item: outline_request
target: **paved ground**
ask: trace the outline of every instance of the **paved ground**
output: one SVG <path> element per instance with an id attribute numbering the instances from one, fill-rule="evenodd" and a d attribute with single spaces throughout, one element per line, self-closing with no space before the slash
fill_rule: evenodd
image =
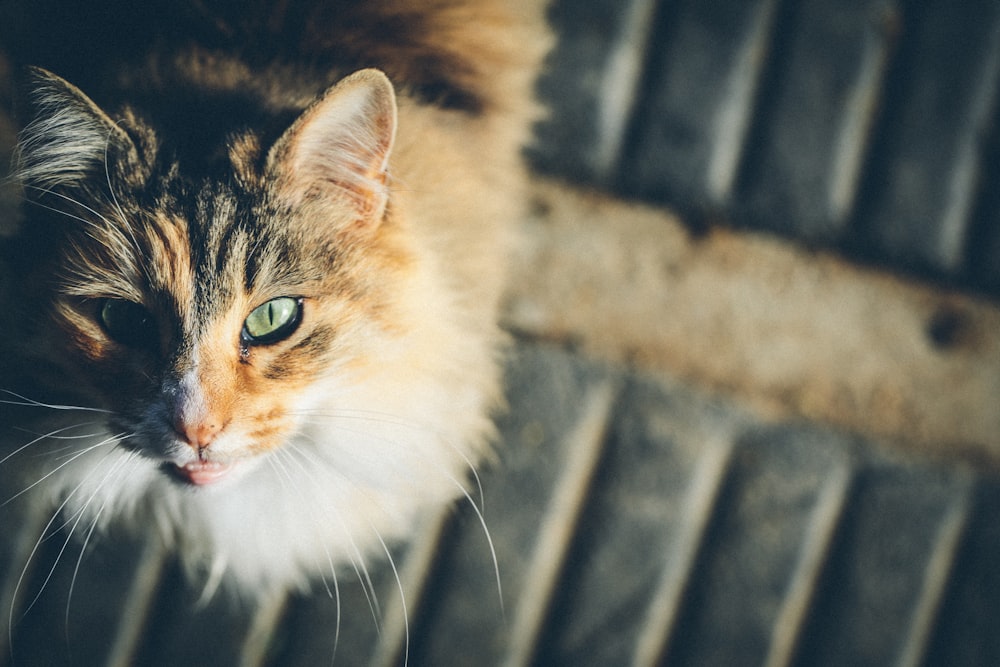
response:
<path id="1" fill-rule="evenodd" d="M 509 366 L 511 410 L 502 420 L 501 462 L 483 474 L 484 497 L 473 496 L 484 514 L 496 551 L 503 597 L 498 591 L 490 550 L 476 513 L 466 504 L 399 559 L 400 584 L 386 567 L 374 570 L 371 596 L 353 572 L 342 573 L 339 641 L 336 603 L 325 593 L 236 612 L 220 599 L 201 607 L 156 549 L 105 542 L 85 554 L 71 601 L 66 601 L 77 556 L 72 547 L 54 571 L 40 563 L 18 602 L 10 650 L 0 665 L 106 664 L 307 665 L 334 664 L 397 664 L 407 649 L 410 665 L 523 665 L 718 664 L 985 665 L 1000 661 L 997 605 L 1000 583 L 994 556 L 1000 543 L 1000 485 L 964 469 L 909 461 L 870 443 L 804 423 L 766 422 L 730 403 L 671 382 L 594 364 L 558 347 L 522 341 Z M 401 622 L 399 586 L 405 591 L 408 631 Z M 48 559 L 62 546 L 55 538 L 46 545 Z M 46 578 L 45 590 L 26 613 L 25 608 Z"/>

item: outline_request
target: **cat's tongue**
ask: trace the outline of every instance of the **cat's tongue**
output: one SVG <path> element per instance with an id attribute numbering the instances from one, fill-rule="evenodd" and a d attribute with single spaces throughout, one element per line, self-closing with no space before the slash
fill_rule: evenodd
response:
<path id="1" fill-rule="evenodd" d="M 201 486 L 213 484 L 226 476 L 232 469 L 234 465 L 214 462 L 193 462 L 181 466 L 177 466 L 177 471 L 180 476 L 191 484 Z"/>

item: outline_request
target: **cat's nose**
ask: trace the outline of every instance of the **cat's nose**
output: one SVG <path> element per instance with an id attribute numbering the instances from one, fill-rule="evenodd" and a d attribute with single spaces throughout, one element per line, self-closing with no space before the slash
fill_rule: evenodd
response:
<path id="1" fill-rule="evenodd" d="M 181 418 L 175 419 L 174 428 L 180 437 L 193 448 L 199 452 L 209 446 L 223 429 L 222 420 L 209 417 L 189 422 Z"/>
<path id="2" fill-rule="evenodd" d="M 206 393 L 203 382 L 194 370 L 183 376 L 177 385 L 168 387 L 168 391 L 174 400 L 171 422 L 174 430 L 180 439 L 188 444 L 200 456 L 204 450 L 208 448 L 226 426 L 230 413 L 220 406 L 218 401 Z"/>

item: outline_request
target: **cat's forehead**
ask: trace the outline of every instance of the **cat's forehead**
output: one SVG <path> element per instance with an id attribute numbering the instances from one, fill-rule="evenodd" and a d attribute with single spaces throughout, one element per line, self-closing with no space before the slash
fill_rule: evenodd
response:
<path id="1" fill-rule="evenodd" d="M 192 293 L 209 292 L 235 292 L 252 288 L 256 278 L 255 273 L 259 264 L 259 257 L 271 253 L 271 244 L 280 244 L 280 235 L 269 228 L 267 217 L 259 212 L 253 201 L 246 195 L 241 196 L 220 183 L 205 181 L 196 190 L 187 188 L 180 195 L 160 200 L 151 218 L 154 234 L 166 229 L 177 230 L 175 234 L 163 234 L 166 244 L 181 246 L 175 259 L 185 264 L 192 278 Z"/>
<path id="2" fill-rule="evenodd" d="M 265 194 L 246 193 L 223 184 L 206 183 L 188 205 L 162 210 L 161 219 L 172 220 L 186 231 L 176 241 L 186 243 L 193 280 L 193 294 L 232 299 L 242 294 L 258 300 L 294 295 L 342 280 L 339 258 L 342 250 L 334 240 L 322 231 L 322 220 L 303 221 L 285 207 L 270 201 Z"/>
<path id="3" fill-rule="evenodd" d="M 165 178 L 156 196 L 136 199 L 128 204 L 120 203 L 125 221 L 117 233 L 125 242 L 115 243 L 116 253 L 108 263 L 135 268 L 122 274 L 122 279 L 134 283 L 134 288 L 146 300 L 166 300 L 183 320 L 203 319 L 223 310 L 257 284 L 262 263 L 258 257 L 271 253 L 270 244 L 279 242 L 274 234 L 269 235 L 261 228 L 267 224 L 254 218 L 252 202 L 241 202 L 232 190 L 217 183 L 204 182 L 197 189 L 167 182 Z"/>

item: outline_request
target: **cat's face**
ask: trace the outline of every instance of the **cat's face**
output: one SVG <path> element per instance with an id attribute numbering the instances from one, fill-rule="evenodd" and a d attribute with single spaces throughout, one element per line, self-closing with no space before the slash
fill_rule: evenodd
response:
<path id="1" fill-rule="evenodd" d="M 378 351 L 378 339 L 392 329 L 392 283 L 408 258 L 387 205 L 387 165 L 395 129 L 395 103 L 390 83 L 379 73 L 364 71 L 347 78 L 304 112 L 271 147 L 251 134 L 229 137 L 223 169 L 209 177 L 187 178 L 139 116 L 109 117 L 70 84 L 42 73 L 39 117 L 26 131 L 21 155 L 27 193 L 47 214 L 46 230 L 53 238 L 46 261 L 50 292 L 41 323 L 71 378 L 85 378 L 93 406 L 110 412 L 109 425 L 124 446 L 153 461 L 165 475 L 192 486 L 210 485 L 253 468 L 262 455 L 288 442 L 321 398 L 325 377 L 362 377 Z"/>

